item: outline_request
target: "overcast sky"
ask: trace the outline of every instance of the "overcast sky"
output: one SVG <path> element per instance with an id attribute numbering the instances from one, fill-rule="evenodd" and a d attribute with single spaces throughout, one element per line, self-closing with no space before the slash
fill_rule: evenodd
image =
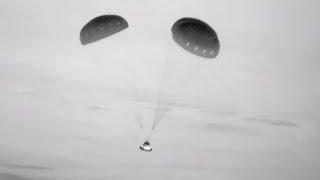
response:
<path id="1" fill-rule="evenodd" d="M 320 132 L 320 70 L 320 53 L 318 49 L 320 38 L 320 3 L 315 0 L 232 0 L 219 1 L 205 0 L 164 0 L 160 1 L 100 0 L 83 1 L 75 0 L 64 1 L 0 0 L 0 106 L 0 179 L 32 179 L 36 178 L 63 179 L 214 179 L 300 179 L 316 179 L 320 178 L 318 157 Z M 175 21 L 183 17 L 192 17 L 202 19 L 216 30 L 221 44 L 221 52 L 215 60 L 205 60 L 182 49 L 172 40 L 170 30 Z M 118 14 L 129 22 L 129 28 L 110 37 L 83 47 L 78 39 L 81 27 L 93 18 L 104 14 Z M 136 149 L 147 133 L 154 115 L 154 105 L 159 99 L 167 101 L 169 110 L 152 137 L 154 152 L 148 154 L 140 152 Z M 143 120 L 144 128 L 141 133 L 136 118 Z"/>

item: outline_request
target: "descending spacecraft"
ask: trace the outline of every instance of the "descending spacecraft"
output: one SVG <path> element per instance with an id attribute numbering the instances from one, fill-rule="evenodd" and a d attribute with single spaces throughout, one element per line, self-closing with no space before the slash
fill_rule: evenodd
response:
<path id="1" fill-rule="evenodd" d="M 172 38 L 179 46 L 188 52 L 199 57 L 212 59 L 217 57 L 219 53 L 220 47 L 220 43 L 217 35 L 214 29 L 210 27 L 207 23 L 199 19 L 187 17 L 185 17 L 176 21 L 171 28 Z M 128 22 L 122 17 L 118 15 L 103 15 L 97 17 L 93 19 L 83 26 L 80 32 L 80 41 L 82 45 L 90 44 L 103 39 L 124 30 L 129 27 Z M 149 139 L 153 131 L 162 118 L 159 114 L 160 108 L 156 108 L 155 117 L 153 121 L 153 125 L 148 138 L 141 146 L 140 144 L 140 150 L 149 152 L 152 151 L 152 148 L 148 139 Z"/>
<path id="2" fill-rule="evenodd" d="M 146 141 L 141 145 L 140 146 L 140 150 L 147 151 L 149 152 L 152 151 L 152 148 L 148 140 Z"/>

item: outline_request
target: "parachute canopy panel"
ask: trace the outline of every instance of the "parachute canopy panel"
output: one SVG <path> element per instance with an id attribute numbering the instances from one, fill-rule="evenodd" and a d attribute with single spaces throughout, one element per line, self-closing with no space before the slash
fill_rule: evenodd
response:
<path id="1" fill-rule="evenodd" d="M 80 40 L 83 45 L 91 43 L 99 40 L 126 29 L 128 25 L 127 21 L 123 18 L 117 15 L 103 15 L 95 18 L 90 21 L 81 29 L 80 36 Z"/>
<path id="2" fill-rule="evenodd" d="M 180 45 L 184 49 L 196 55 L 207 58 L 214 58 L 218 55 L 220 48 L 220 44 L 216 33 L 209 25 L 202 21 L 198 19 L 190 18 L 182 18 L 175 22 L 171 30 L 172 32 L 172 36 L 176 43 Z"/>

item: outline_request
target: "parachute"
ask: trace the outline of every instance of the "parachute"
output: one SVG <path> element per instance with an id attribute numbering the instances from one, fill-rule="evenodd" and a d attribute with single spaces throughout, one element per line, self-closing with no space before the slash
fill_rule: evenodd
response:
<path id="1" fill-rule="evenodd" d="M 182 18 L 175 22 L 171 30 L 174 41 L 184 49 L 196 55 L 207 58 L 214 58 L 218 55 L 220 48 L 220 44 L 216 33 L 209 25 L 202 21 L 198 19 L 192 18 Z"/>
<path id="2" fill-rule="evenodd" d="M 220 43 L 217 35 L 215 31 L 206 23 L 198 19 L 186 17 L 178 20 L 174 23 L 171 29 L 172 35 L 173 40 L 181 47 L 191 53 L 201 58 L 208 58 L 212 59 L 217 57 L 219 53 L 220 49 Z M 168 97 L 168 94 L 173 93 L 171 92 L 179 88 L 182 92 L 184 87 L 188 86 L 190 82 L 187 80 L 194 75 L 190 72 L 196 73 L 200 70 L 196 68 L 201 68 L 202 65 L 196 62 L 189 62 L 183 59 L 174 57 L 166 59 L 164 70 L 166 71 L 163 75 L 162 80 L 158 93 L 158 98 L 152 128 L 147 139 L 148 141 L 153 131 L 168 111 L 168 106 L 174 97 Z M 182 78 L 185 81 L 181 81 Z M 187 87 L 184 91 L 186 91 Z"/>
<path id="3" fill-rule="evenodd" d="M 120 16 L 116 15 L 103 15 L 95 18 L 90 21 L 81 29 L 80 36 L 80 40 L 82 44 L 83 45 L 84 45 L 97 41 L 114 34 L 123 30 L 127 28 L 128 24 L 126 20 Z"/>

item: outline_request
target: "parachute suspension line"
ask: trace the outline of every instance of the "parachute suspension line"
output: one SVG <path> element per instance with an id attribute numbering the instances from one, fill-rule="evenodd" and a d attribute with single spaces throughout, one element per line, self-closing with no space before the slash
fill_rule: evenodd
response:
<path id="1" fill-rule="evenodd" d="M 148 141 L 150 138 L 152 133 L 156 127 L 159 123 L 162 118 L 163 118 L 164 114 L 161 116 L 160 112 L 161 110 L 161 101 L 158 99 L 155 111 L 155 114 L 153 122 L 152 127 L 148 136 L 147 139 Z M 161 112 L 164 113 L 166 112 Z"/>
<path id="2" fill-rule="evenodd" d="M 143 124 L 141 120 L 142 120 L 142 118 L 141 114 L 137 113 L 135 113 L 134 116 L 134 118 L 137 122 L 141 131 L 143 131 L 144 127 L 143 128 Z"/>
<path id="3" fill-rule="evenodd" d="M 166 85 L 165 86 L 166 77 L 168 66 L 168 55 L 167 53 L 163 67 L 163 69 L 160 82 L 160 87 L 158 90 L 157 95 L 157 99 L 155 109 L 155 113 L 153 122 L 152 127 L 148 136 L 147 135 L 147 140 L 149 140 L 152 134 L 152 133 L 163 117 L 166 112 L 167 111 L 161 112 L 161 105 L 165 103 L 163 102 L 162 101 L 164 93 L 163 95 L 163 89 Z"/>

